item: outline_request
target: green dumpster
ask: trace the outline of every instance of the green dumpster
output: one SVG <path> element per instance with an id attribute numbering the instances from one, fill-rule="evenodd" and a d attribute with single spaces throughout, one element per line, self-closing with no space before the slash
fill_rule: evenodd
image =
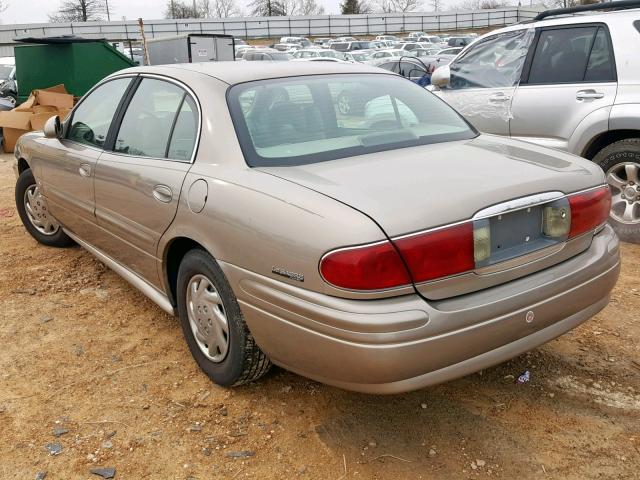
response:
<path id="1" fill-rule="evenodd" d="M 74 37 L 51 37 L 41 38 L 15 39 L 25 45 L 18 45 L 14 48 L 18 89 L 18 102 L 21 103 L 27 99 L 32 90 L 46 88 L 60 84 L 64 84 L 68 92 L 81 97 L 100 80 L 112 73 L 136 65 L 133 61 L 117 50 L 104 40 L 91 40 Z"/>

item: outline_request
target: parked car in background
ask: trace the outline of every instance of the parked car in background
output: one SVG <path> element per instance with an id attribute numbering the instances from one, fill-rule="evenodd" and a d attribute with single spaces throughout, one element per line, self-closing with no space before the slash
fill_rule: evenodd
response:
<path id="1" fill-rule="evenodd" d="M 417 57 L 432 56 L 437 55 L 440 51 L 439 47 L 434 46 L 432 47 L 422 48 L 418 48 L 414 50 L 411 51 L 412 54 Z"/>
<path id="2" fill-rule="evenodd" d="M 330 48 L 340 52 L 344 52 L 360 50 L 367 50 L 373 47 L 370 41 L 352 41 L 350 42 L 333 42 L 330 44 Z"/>
<path id="3" fill-rule="evenodd" d="M 400 49 L 382 49 L 384 50 L 373 51 L 369 53 L 371 63 L 378 60 L 392 57 L 411 56 L 415 56 L 415 51 L 408 51 Z"/>
<path id="4" fill-rule="evenodd" d="M 460 52 L 461 53 L 464 47 L 452 47 L 450 48 L 446 48 L 439 50 L 438 54 L 443 55 L 457 56 Z"/>
<path id="5" fill-rule="evenodd" d="M 411 32 L 408 34 L 408 38 L 413 39 L 417 39 L 426 35 L 424 32 Z"/>
<path id="6" fill-rule="evenodd" d="M 588 160 L 524 142 L 480 134 L 449 106 L 424 89 L 382 70 L 362 65 L 306 61 L 272 63 L 269 68 L 249 62 L 217 62 L 125 69 L 105 79 L 80 100 L 64 122 L 53 116 L 42 131 L 21 135 L 15 150 L 16 206 L 27 233 L 45 246 L 62 247 L 78 243 L 180 321 L 185 340 L 197 364 L 217 385 L 232 386 L 255 381 L 267 372 L 272 362 L 302 375 L 343 388 L 372 393 L 394 393 L 417 389 L 472 373 L 526 352 L 580 325 L 606 306 L 620 269 L 618 239 L 606 222 L 611 197 L 602 170 Z M 359 114 L 342 115 L 338 98 L 346 92 L 365 103 Z M 139 329 L 150 329 L 151 316 L 141 314 Z M 25 238 L 25 248 L 36 248 Z"/>
<path id="7" fill-rule="evenodd" d="M 400 57 L 393 57 L 380 60 L 373 64 L 378 67 L 392 72 L 397 74 L 414 82 L 418 82 L 426 78 L 425 86 L 430 83 L 430 76 L 432 71 L 421 59 L 405 56 Z"/>
<path id="8" fill-rule="evenodd" d="M 426 42 L 435 44 L 439 44 L 442 43 L 442 39 L 438 36 L 432 35 L 423 35 L 425 36 L 421 36 L 416 40 L 419 42 Z"/>
<path id="9" fill-rule="evenodd" d="M 331 38 L 327 37 L 318 37 L 313 40 L 313 44 L 317 46 L 324 47 L 328 47 L 328 45 L 331 40 Z"/>
<path id="10" fill-rule="evenodd" d="M 301 44 L 297 43 L 277 43 L 279 44 L 275 44 L 270 48 L 283 52 L 293 52 L 303 48 Z"/>
<path id="11" fill-rule="evenodd" d="M 15 57 L 0 57 L 0 97 L 9 100 L 11 104 L 15 105 L 17 101 L 18 93 L 16 78 Z"/>
<path id="12" fill-rule="evenodd" d="M 237 45 L 235 48 L 235 58 L 237 59 L 241 59 L 247 50 L 256 48 L 255 46 L 251 45 Z"/>
<path id="13" fill-rule="evenodd" d="M 343 54 L 344 58 L 343 59 L 350 62 L 363 63 L 368 62 L 371 58 L 371 53 L 368 51 L 352 51 L 350 52 L 344 52 Z"/>
<path id="14" fill-rule="evenodd" d="M 640 45 L 640 9 L 616 10 L 615 2 L 571 9 L 572 16 L 563 16 L 564 10 L 543 12 L 532 22 L 515 25 L 494 31 L 481 37 L 468 47 L 447 68 L 436 70 L 432 82 L 442 89 L 437 93 L 467 118 L 481 131 L 522 139 L 582 156 L 600 165 L 606 173 L 609 184 L 614 195 L 610 221 L 623 239 L 640 243 L 640 90 L 636 87 L 640 81 L 640 59 L 634 46 Z"/>
<path id="15" fill-rule="evenodd" d="M 290 36 L 286 37 L 281 37 L 279 44 L 296 44 L 300 45 L 301 48 L 306 48 L 311 46 L 312 44 L 310 40 L 305 37 Z"/>
<path id="16" fill-rule="evenodd" d="M 344 60 L 344 54 L 330 49 L 319 49 L 301 49 L 291 53 L 291 57 L 295 59 L 302 59 L 322 57 L 323 58 L 333 58 L 337 59 Z"/>
<path id="17" fill-rule="evenodd" d="M 354 37 L 348 36 L 343 36 L 341 37 L 337 37 L 332 41 L 337 42 L 353 42 L 358 40 Z"/>
<path id="18" fill-rule="evenodd" d="M 401 44 L 398 47 L 400 50 L 409 51 L 420 48 L 421 48 L 425 47 L 423 43 L 413 42 L 405 42 Z"/>
<path id="19" fill-rule="evenodd" d="M 472 43 L 476 38 L 477 37 L 465 36 L 456 36 L 452 37 L 449 37 L 447 41 L 448 46 L 451 47 L 464 47 Z"/>
<path id="20" fill-rule="evenodd" d="M 377 41 L 392 41 L 394 42 L 399 40 L 399 38 L 397 36 L 393 35 L 379 35 L 375 37 L 376 42 Z"/>
<path id="21" fill-rule="evenodd" d="M 243 60 L 248 61 L 287 61 L 291 59 L 291 57 L 288 53 L 279 51 L 274 49 L 262 48 L 257 48 L 253 49 L 246 50 L 242 58 Z"/>
<path id="22" fill-rule="evenodd" d="M 243 39 L 236 37 L 234 39 L 234 43 L 236 46 L 243 45 L 247 45 L 246 41 Z"/>

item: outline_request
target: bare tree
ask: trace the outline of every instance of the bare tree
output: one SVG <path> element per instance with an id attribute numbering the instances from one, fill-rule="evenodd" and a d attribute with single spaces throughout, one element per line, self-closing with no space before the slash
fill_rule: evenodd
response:
<path id="1" fill-rule="evenodd" d="M 402 12 L 409 12 L 417 10 L 423 6 L 423 0 L 377 0 L 376 5 L 378 10 L 383 13 Z"/>
<path id="2" fill-rule="evenodd" d="M 429 0 L 429 3 L 435 12 L 440 11 L 442 6 L 441 0 Z"/>
<path id="3" fill-rule="evenodd" d="M 165 18 L 170 19 L 176 19 L 199 18 L 199 13 L 196 8 L 195 10 L 193 5 L 190 5 L 181 0 L 168 0 L 166 5 L 164 14 Z"/>
<path id="4" fill-rule="evenodd" d="M 247 5 L 249 7 L 251 15 L 256 16 L 286 16 L 286 10 L 284 5 L 282 1 L 278 0 L 254 0 Z"/>
<path id="5" fill-rule="evenodd" d="M 104 0 L 63 0 L 57 12 L 49 15 L 50 22 L 77 22 L 98 21 L 103 19 L 106 12 L 106 4 Z"/>
<path id="6" fill-rule="evenodd" d="M 0 13 L 4 12 L 8 7 L 8 2 L 4 1 L 5 0 L 0 0 Z"/>
<path id="7" fill-rule="evenodd" d="M 213 9 L 214 16 L 217 18 L 225 18 L 229 17 L 238 16 L 241 14 L 241 10 L 238 7 L 235 0 L 214 0 Z M 208 3 L 208 0 L 204 0 L 202 1 Z"/>
<path id="8" fill-rule="evenodd" d="M 321 15 L 325 14 L 325 10 L 323 6 L 319 5 L 315 0 L 299 0 L 299 15 Z"/>

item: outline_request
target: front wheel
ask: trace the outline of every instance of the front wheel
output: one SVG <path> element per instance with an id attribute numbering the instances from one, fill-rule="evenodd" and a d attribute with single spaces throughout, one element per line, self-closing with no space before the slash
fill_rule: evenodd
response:
<path id="1" fill-rule="evenodd" d="M 611 188 L 612 196 L 612 205 L 609 222 L 622 240 L 636 243 L 640 243 L 640 138 L 622 140 L 609 145 L 601 150 L 594 158 L 594 162 L 600 165 L 605 172 L 607 182 Z"/>
<path id="2" fill-rule="evenodd" d="M 244 320 L 237 300 L 224 274 L 213 257 L 203 250 L 196 249 L 187 253 L 180 264 L 177 281 L 177 294 L 178 310 L 183 333 L 191 353 L 201 369 L 217 384 L 224 386 L 236 386 L 256 380 L 265 374 L 271 366 L 269 359 L 256 344 Z"/>
<path id="3" fill-rule="evenodd" d="M 54 247 L 67 247 L 74 244 L 73 240 L 68 236 L 64 232 L 61 227 L 49 212 L 46 200 L 42 194 L 41 190 L 34 177 L 30 168 L 21 173 L 17 181 L 15 191 L 15 197 L 16 207 L 23 224 L 32 237 L 42 244 Z"/>

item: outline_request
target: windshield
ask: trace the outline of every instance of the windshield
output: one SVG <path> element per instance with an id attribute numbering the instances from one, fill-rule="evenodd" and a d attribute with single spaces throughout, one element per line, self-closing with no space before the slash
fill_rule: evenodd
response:
<path id="1" fill-rule="evenodd" d="M 0 79 L 4 80 L 8 79 L 14 67 L 13 65 L 0 65 Z"/>
<path id="2" fill-rule="evenodd" d="M 290 60 L 291 56 L 287 53 L 283 52 L 269 52 L 268 55 L 269 55 L 271 60 L 279 61 L 283 61 Z"/>
<path id="3" fill-rule="evenodd" d="M 353 52 L 352 55 L 355 60 L 360 61 L 365 61 L 369 59 L 369 55 L 368 53 L 358 52 L 360 53 Z"/>
<path id="4" fill-rule="evenodd" d="M 231 87 L 228 94 L 229 107 L 246 161 L 251 166 L 294 166 L 383 151 L 434 143 L 475 138 L 476 133 L 451 107 L 421 87 L 400 77 L 378 74 L 351 74 L 296 77 L 248 82 Z"/>

